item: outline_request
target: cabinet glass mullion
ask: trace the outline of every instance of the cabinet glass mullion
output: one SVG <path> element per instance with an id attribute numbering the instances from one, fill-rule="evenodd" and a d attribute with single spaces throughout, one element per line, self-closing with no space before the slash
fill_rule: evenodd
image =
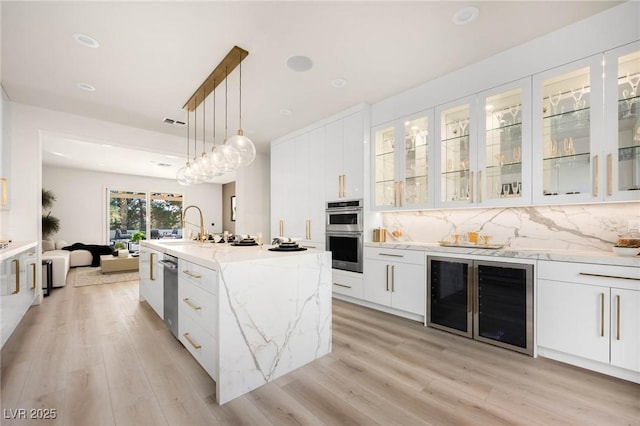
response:
<path id="1" fill-rule="evenodd" d="M 590 74 L 589 66 L 578 70 L 545 80 L 543 84 L 543 113 L 542 117 L 543 169 L 543 194 L 549 196 L 553 195 L 576 194 L 589 192 L 591 187 L 590 170 L 591 137 L 590 132 L 591 111 L 590 106 L 591 99 Z"/>
<path id="2" fill-rule="evenodd" d="M 618 167 L 618 191 L 640 190 L 640 68 L 640 50 L 620 57 L 618 61 L 617 89 L 618 93 L 618 151 L 617 155 Z"/>
<path id="3" fill-rule="evenodd" d="M 440 191 L 442 202 L 470 200 L 472 186 L 470 170 L 470 139 L 469 135 L 470 127 L 470 104 L 465 104 L 442 111 L 440 118 L 440 144 L 441 148 L 440 153 L 441 186 Z"/>

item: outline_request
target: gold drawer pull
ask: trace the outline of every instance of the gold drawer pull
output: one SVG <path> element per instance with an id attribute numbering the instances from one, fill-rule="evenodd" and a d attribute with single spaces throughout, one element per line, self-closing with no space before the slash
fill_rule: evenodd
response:
<path id="1" fill-rule="evenodd" d="M 36 287 L 36 264 L 34 263 L 32 263 L 32 268 L 33 272 L 32 277 L 32 287 L 30 288 L 35 289 Z"/>
<path id="2" fill-rule="evenodd" d="M 381 256 L 396 257 L 400 258 L 404 257 L 404 255 L 394 254 L 383 253 L 379 253 L 377 254 Z"/>
<path id="3" fill-rule="evenodd" d="M 191 272 L 187 270 L 183 270 L 183 273 L 193 278 L 199 279 L 203 277 L 202 276 L 198 274 L 191 273 Z"/>
<path id="4" fill-rule="evenodd" d="M 183 301 L 184 302 L 190 307 L 195 310 L 201 310 L 202 308 L 202 307 L 195 305 L 191 302 L 189 298 L 184 298 Z"/>
<path id="5" fill-rule="evenodd" d="M 15 267 L 15 289 L 12 293 L 12 294 L 16 294 L 20 292 L 20 262 L 17 258 L 11 261 L 14 263 Z"/>
<path id="6" fill-rule="evenodd" d="M 350 286 L 337 283 L 333 283 L 334 285 L 345 288 L 353 288 Z"/>
<path id="7" fill-rule="evenodd" d="M 633 280 L 640 281 L 640 278 L 630 277 L 620 276 L 608 275 L 604 274 L 584 273 L 580 272 L 579 275 L 585 276 L 598 277 L 605 278 L 620 279 Z"/>
<path id="8" fill-rule="evenodd" d="M 190 338 L 189 333 L 184 333 L 183 336 L 196 350 L 198 350 L 202 348 L 202 346 L 196 343 Z"/>

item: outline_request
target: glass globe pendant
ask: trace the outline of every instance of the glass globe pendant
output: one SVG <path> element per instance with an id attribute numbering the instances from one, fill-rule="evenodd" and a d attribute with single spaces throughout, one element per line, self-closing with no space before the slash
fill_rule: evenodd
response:
<path id="1" fill-rule="evenodd" d="M 238 166 L 247 166 L 254 161 L 256 154 L 255 146 L 249 138 L 245 136 L 242 127 L 242 57 L 239 64 L 239 121 L 239 128 L 236 135 L 225 141 L 225 145 L 235 149 L 239 156 L 239 161 Z"/>
<path id="2" fill-rule="evenodd" d="M 190 115 L 187 110 L 187 160 L 186 165 L 180 168 L 176 174 L 177 181 L 180 185 L 187 186 L 191 184 L 192 176 L 193 174 L 189 160 L 189 153 L 190 131 L 190 119 L 189 121 Z"/>

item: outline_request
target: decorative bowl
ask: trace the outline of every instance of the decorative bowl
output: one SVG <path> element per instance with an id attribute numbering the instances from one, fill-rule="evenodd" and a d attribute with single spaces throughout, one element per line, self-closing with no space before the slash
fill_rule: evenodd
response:
<path id="1" fill-rule="evenodd" d="M 640 252 L 640 248 L 638 247 L 623 247 L 613 246 L 613 251 L 616 255 L 623 256 L 635 256 L 639 254 Z"/>

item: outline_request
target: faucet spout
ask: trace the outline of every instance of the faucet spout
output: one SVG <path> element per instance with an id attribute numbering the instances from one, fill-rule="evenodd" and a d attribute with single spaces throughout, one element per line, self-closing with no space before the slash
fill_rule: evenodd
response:
<path id="1" fill-rule="evenodd" d="M 190 205 L 183 210 L 182 217 L 182 227 L 185 228 L 187 223 L 194 225 L 192 223 L 188 222 L 185 220 L 186 214 L 189 209 L 194 208 L 198 210 L 199 214 L 199 226 L 200 230 L 199 235 L 199 239 L 202 244 L 206 240 L 205 233 L 203 215 L 201 209 L 195 205 Z"/>

